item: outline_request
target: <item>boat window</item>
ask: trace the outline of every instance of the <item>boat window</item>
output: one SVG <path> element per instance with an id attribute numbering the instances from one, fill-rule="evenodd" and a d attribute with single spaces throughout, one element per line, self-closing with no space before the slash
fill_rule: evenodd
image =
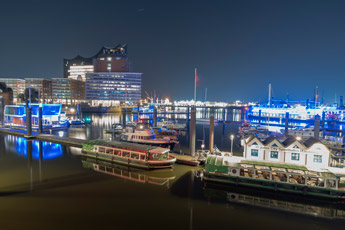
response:
<path id="1" fill-rule="evenodd" d="M 305 180 L 304 176 L 300 175 L 296 175 L 292 174 L 293 175 L 289 175 L 289 183 L 298 184 L 305 184 Z"/>
<path id="2" fill-rule="evenodd" d="M 323 178 L 313 177 L 307 176 L 307 185 L 312 186 L 320 187 L 324 187 L 324 180 Z"/>
<path id="3" fill-rule="evenodd" d="M 141 154 L 140 156 L 140 160 L 145 160 L 145 155 Z"/>
<path id="4" fill-rule="evenodd" d="M 105 148 L 103 147 L 99 147 L 98 152 L 103 153 L 105 153 Z"/>
<path id="5" fill-rule="evenodd" d="M 102 171 L 106 171 L 104 166 L 100 165 L 99 166 L 99 170 Z"/>
<path id="6" fill-rule="evenodd" d="M 125 151 L 123 152 L 122 153 L 123 158 L 124 157 L 128 157 L 129 159 L 130 153 Z"/>
<path id="7" fill-rule="evenodd" d="M 131 158 L 135 159 L 139 159 L 139 154 L 137 153 L 131 153 Z"/>
<path id="8" fill-rule="evenodd" d="M 326 187 L 329 188 L 336 188 L 337 187 L 336 184 L 336 180 L 332 179 L 327 179 Z"/>
<path id="9" fill-rule="evenodd" d="M 111 167 L 106 167 L 106 171 L 110 173 L 113 173 L 113 168 Z"/>
<path id="10" fill-rule="evenodd" d="M 106 151 L 107 154 L 113 154 L 114 150 L 110 148 L 107 148 Z"/>
<path id="11" fill-rule="evenodd" d="M 116 150 L 115 153 L 117 156 L 121 156 L 121 151 L 120 150 Z"/>

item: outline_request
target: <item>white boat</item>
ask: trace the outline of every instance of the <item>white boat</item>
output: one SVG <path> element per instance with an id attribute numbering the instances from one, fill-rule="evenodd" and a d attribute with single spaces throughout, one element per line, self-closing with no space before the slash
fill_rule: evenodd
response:
<path id="1" fill-rule="evenodd" d="M 311 137 L 314 137 L 314 127 L 312 126 L 309 127 L 301 128 L 292 129 L 288 131 L 288 134 L 292 136 L 299 137 L 303 138 L 304 139 Z M 320 130 L 319 134 L 319 138 L 323 138 L 323 132 Z M 283 133 L 286 131 L 283 129 L 280 131 Z"/>
<path id="2" fill-rule="evenodd" d="M 186 124 L 174 123 L 176 122 L 170 121 L 158 121 L 157 123 L 157 127 L 162 127 L 174 130 L 181 130 L 186 129 Z"/>
<path id="3" fill-rule="evenodd" d="M 173 149 L 176 142 L 172 141 L 171 141 L 169 137 L 157 138 L 156 137 L 154 131 L 150 128 L 145 127 L 142 125 L 140 125 L 136 127 L 126 127 L 123 131 L 121 135 L 121 140 L 134 143 L 150 145 L 157 146 L 166 147 L 170 147 L 170 149 Z"/>

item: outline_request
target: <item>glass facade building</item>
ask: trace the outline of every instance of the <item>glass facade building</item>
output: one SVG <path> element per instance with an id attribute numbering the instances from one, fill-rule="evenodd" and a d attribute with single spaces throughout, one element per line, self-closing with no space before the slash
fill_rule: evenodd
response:
<path id="1" fill-rule="evenodd" d="M 85 101 L 85 82 L 78 80 L 71 79 L 67 78 L 52 78 L 52 98 L 54 103 L 68 104 L 72 105 L 73 104 L 77 104 L 81 102 Z"/>
<path id="2" fill-rule="evenodd" d="M 90 101 L 93 106 L 115 106 L 121 103 L 127 102 L 133 104 L 139 102 L 141 98 L 141 93 L 142 73 L 120 72 L 102 72 L 98 73 L 86 73 L 86 100 Z"/>
<path id="3" fill-rule="evenodd" d="M 13 92 L 13 103 L 16 104 L 17 102 L 17 98 L 19 94 L 23 94 L 25 89 L 25 80 L 21 79 L 4 78 L 0 78 L 0 82 L 4 82 L 8 88 L 11 88 Z"/>

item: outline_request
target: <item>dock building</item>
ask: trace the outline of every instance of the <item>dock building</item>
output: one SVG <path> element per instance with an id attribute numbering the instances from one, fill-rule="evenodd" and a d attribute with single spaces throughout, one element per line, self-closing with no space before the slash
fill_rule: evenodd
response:
<path id="1" fill-rule="evenodd" d="M 319 169 L 326 168 L 330 166 L 330 161 L 331 153 L 329 149 L 317 139 L 313 138 L 312 137 L 304 141 L 300 141 L 293 137 L 289 137 L 281 142 L 276 138 L 272 136 L 269 137 L 263 141 L 254 135 L 250 135 L 245 141 L 244 146 L 244 152 L 243 156 L 245 160 L 254 161 L 260 161 L 270 163 L 276 163 L 289 164 L 302 165 L 308 168 Z"/>

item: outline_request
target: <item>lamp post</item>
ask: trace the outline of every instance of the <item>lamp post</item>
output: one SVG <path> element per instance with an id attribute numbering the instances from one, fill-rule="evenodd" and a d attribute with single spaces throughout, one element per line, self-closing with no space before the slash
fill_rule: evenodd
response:
<path id="1" fill-rule="evenodd" d="M 233 145 L 234 135 L 232 134 L 230 135 L 231 145 L 231 155 L 233 152 Z"/>

